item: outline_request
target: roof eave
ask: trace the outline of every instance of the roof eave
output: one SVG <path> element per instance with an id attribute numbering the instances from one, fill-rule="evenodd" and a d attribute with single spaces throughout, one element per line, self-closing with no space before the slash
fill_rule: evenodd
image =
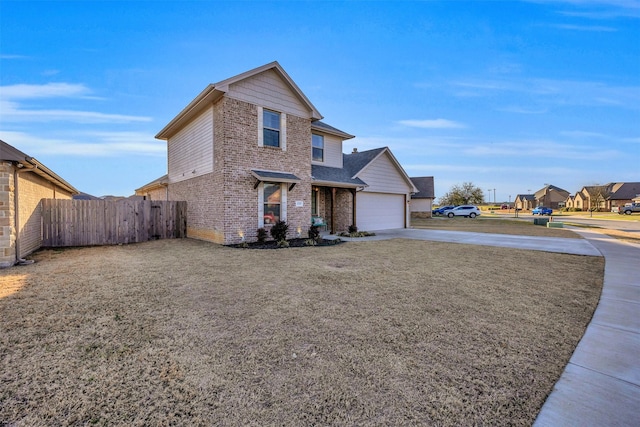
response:
<path id="1" fill-rule="evenodd" d="M 366 184 L 349 183 L 333 181 L 316 180 L 312 180 L 312 185 L 317 186 L 333 187 L 340 188 L 362 188 L 369 186 Z"/>
<path id="2" fill-rule="evenodd" d="M 223 96 L 227 92 L 216 85 L 210 84 L 158 133 L 155 137 L 156 139 L 167 140 L 172 136 L 185 124 L 191 120 L 206 107 L 212 104 Z"/>
<path id="3" fill-rule="evenodd" d="M 81 193 L 78 190 L 43 164 L 36 159 L 32 157 L 27 156 L 24 161 L 17 162 L 28 167 L 31 171 L 41 176 L 51 182 L 64 189 L 73 195 Z M 25 163 L 29 163 L 26 166 Z"/>
<path id="4" fill-rule="evenodd" d="M 337 130 L 331 130 L 320 126 L 316 126 L 312 120 L 311 126 L 312 130 L 315 130 L 321 133 L 324 133 L 340 137 L 344 140 L 355 138 L 355 135 L 352 135 L 342 131 Z"/>
<path id="5" fill-rule="evenodd" d="M 375 161 L 385 153 L 388 153 L 396 169 L 400 172 L 404 179 L 411 189 L 410 192 L 415 193 L 420 192 L 415 186 L 398 161 L 392 153 L 388 147 L 383 147 L 385 148 L 379 152 L 374 158 L 358 171 L 351 179 L 359 178 L 358 176 Z"/>

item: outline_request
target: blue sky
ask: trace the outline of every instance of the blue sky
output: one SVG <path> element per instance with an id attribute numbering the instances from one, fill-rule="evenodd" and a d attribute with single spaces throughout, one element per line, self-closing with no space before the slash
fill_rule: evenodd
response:
<path id="1" fill-rule="evenodd" d="M 358 137 L 345 143 L 344 152 L 388 146 L 410 176 L 434 176 L 437 196 L 441 196 L 454 185 L 469 181 L 483 189 L 492 202 L 513 200 L 516 194 L 533 192 L 550 183 L 574 193 L 583 186 L 616 181 L 640 181 L 640 0 L 362 2 L 358 1 L 234 1 L 81 1 L 1 1 L 0 10 L 0 138 L 44 163 L 78 189 L 94 195 L 131 195 L 136 188 L 166 173 L 166 143 L 153 137 L 209 83 L 214 83 L 277 59 L 331 125 Z"/>

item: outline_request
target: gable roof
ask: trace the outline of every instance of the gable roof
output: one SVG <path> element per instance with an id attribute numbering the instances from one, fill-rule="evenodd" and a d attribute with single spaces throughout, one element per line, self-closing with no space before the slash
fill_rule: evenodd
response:
<path id="1" fill-rule="evenodd" d="M 640 195 L 640 182 L 625 182 L 614 192 L 609 196 L 608 200 L 632 200 Z"/>
<path id="2" fill-rule="evenodd" d="M 434 179 L 432 175 L 428 177 L 412 177 L 410 178 L 414 185 L 418 189 L 418 193 L 411 196 L 412 199 L 416 199 L 435 198 L 434 185 Z"/>
<path id="3" fill-rule="evenodd" d="M 536 199 L 539 199 L 549 192 L 549 193 L 554 192 L 561 194 L 566 198 L 570 193 L 567 191 L 563 189 L 553 185 L 546 185 L 546 186 L 536 192 L 534 195 Z"/>
<path id="4" fill-rule="evenodd" d="M 0 141 L 0 160 L 15 162 L 18 168 L 26 170 L 30 170 L 34 173 L 64 189 L 72 194 L 79 194 L 78 190 L 51 170 L 34 158 L 29 156 L 16 148 L 1 140 Z"/>
<path id="5" fill-rule="evenodd" d="M 360 174 L 379 157 L 386 154 L 402 177 L 411 189 L 412 194 L 418 192 L 418 190 L 388 147 L 379 148 L 360 152 L 354 152 L 350 154 L 343 154 L 343 167 L 353 173 L 353 178 L 358 178 L 359 173 Z"/>
<path id="6" fill-rule="evenodd" d="M 517 195 L 516 196 L 516 200 L 521 199 L 519 200 L 524 200 L 535 201 L 535 195 L 533 194 L 519 194 Z"/>
<path id="7" fill-rule="evenodd" d="M 323 118 L 321 114 L 285 71 L 277 61 L 269 63 L 213 84 L 210 84 L 199 94 L 155 136 L 155 138 L 165 140 L 172 136 L 183 126 L 209 105 L 221 98 L 228 91 L 231 84 L 238 82 L 269 70 L 273 70 L 282 79 L 292 92 L 310 112 L 312 121 L 319 120 Z"/>

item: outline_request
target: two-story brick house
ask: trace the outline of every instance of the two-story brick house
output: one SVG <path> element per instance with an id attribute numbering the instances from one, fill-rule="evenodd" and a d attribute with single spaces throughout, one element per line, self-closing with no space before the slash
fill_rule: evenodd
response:
<path id="1" fill-rule="evenodd" d="M 157 134 L 156 138 L 168 141 L 168 174 L 136 190 L 136 194 L 161 199 L 188 201 L 187 235 L 191 237 L 226 244 L 255 240 L 258 227 L 267 228 L 280 219 L 289 223 L 290 237 L 306 235 L 314 215 L 322 218 L 332 232 L 345 230 L 353 223 L 361 229 L 407 227 L 409 219 L 408 201 L 416 189 L 388 147 L 343 155 L 342 143 L 353 136 L 320 121 L 323 117 L 278 63 L 274 62 L 208 86 Z"/>

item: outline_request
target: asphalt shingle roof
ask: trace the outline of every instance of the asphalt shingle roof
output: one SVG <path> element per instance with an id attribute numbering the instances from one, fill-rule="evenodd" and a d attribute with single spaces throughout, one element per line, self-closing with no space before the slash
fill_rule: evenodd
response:
<path id="1" fill-rule="evenodd" d="M 434 187 L 434 180 L 433 175 L 429 177 L 412 177 L 410 178 L 414 185 L 418 190 L 418 192 L 410 197 L 416 199 L 427 198 L 435 198 Z"/>

